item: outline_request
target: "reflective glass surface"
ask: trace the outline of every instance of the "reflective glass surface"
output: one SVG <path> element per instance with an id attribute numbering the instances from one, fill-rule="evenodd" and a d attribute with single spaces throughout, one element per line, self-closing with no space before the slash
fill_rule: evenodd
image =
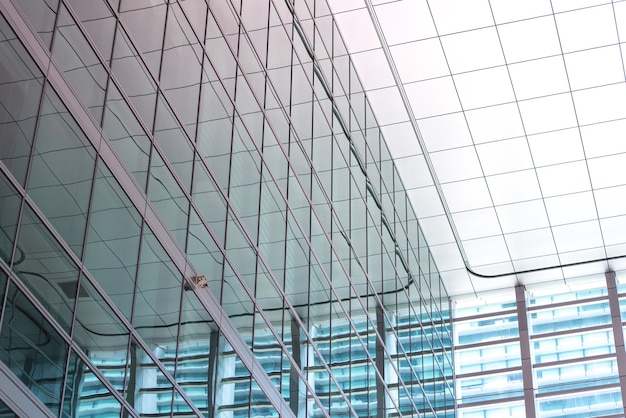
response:
<path id="1" fill-rule="evenodd" d="M 50 322 L 55 324 L 65 348 L 57 405 L 63 416 L 344 416 L 451 416 L 455 411 L 448 296 L 354 66 L 326 2 L 229 1 L 94 1 L 90 6 L 71 0 L 52 5 L 42 0 L 19 2 L 23 15 L 2 2 L 0 10 L 17 29 L 0 27 L 7 41 L 2 54 L 6 83 L 24 103 L 22 114 L 4 103 L 11 153 L 2 148 L 0 174 L 3 267 Z M 47 44 L 28 43 L 30 54 L 21 46 L 32 27 Z"/>

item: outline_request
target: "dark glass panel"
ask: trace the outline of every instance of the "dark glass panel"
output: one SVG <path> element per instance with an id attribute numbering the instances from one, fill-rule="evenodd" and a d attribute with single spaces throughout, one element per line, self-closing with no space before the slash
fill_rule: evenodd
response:
<path id="1" fill-rule="evenodd" d="M 57 28 L 57 32 L 52 49 L 53 56 L 57 63 L 64 72 L 65 76 L 72 85 L 85 106 L 89 109 L 97 122 L 101 120 L 108 74 L 86 39 L 65 7 L 61 5 Z"/>
<path id="2" fill-rule="evenodd" d="M 18 264 L 14 264 L 13 269 L 31 291 L 64 329 L 69 332 L 76 298 L 78 275 L 78 268 L 65 251 L 29 207 L 25 207 L 21 222 L 17 245 L 23 253 L 23 256 Z"/>
<path id="3" fill-rule="evenodd" d="M 15 237 L 20 206 L 21 202 L 21 198 L 7 180 L 1 172 L 0 174 L 0 257 L 9 264 L 13 248 Z M 21 250 L 17 248 L 15 264 L 19 264 L 24 255 Z"/>
<path id="4" fill-rule="evenodd" d="M 148 345 L 153 346 L 175 345 L 178 331 L 178 318 L 181 300 L 182 276 L 153 234 L 145 227 L 142 243 L 139 270 L 137 280 L 137 287 L 133 317 L 133 325 L 138 330 L 139 334 Z"/>
<path id="5" fill-rule="evenodd" d="M 0 16 L 0 78 L 0 145 L 0 159 L 23 186 L 24 184 L 38 109 L 42 90 L 42 74 L 11 29 L 4 18 Z"/>
<path id="6" fill-rule="evenodd" d="M 132 204 L 106 166 L 100 162 L 96 175 L 90 221 L 85 254 L 85 266 L 111 299 L 125 316 L 130 320 L 141 231 L 141 218 Z"/>
<path id="7" fill-rule="evenodd" d="M 144 130 L 132 112 L 128 104 L 120 94 L 116 86 L 111 82 L 108 90 L 103 127 L 104 132 L 123 162 L 139 184 L 142 190 L 145 190 L 146 186 L 150 147 L 150 141 Z"/>
<path id="8" fill-rule="evenodd" d="M 20 380 L 51 410 L 54 415 L 58 415 L 61 402 L 63 384 L 68 345 L 51 325 L 15 285 L 10 284 L 0 334 L 0 360 L 11 369 Z"/>
<path id="9" fill-rule="evenodd" d="M 83 133 L 53 90 L 47 87 L 42 108 L 28 188 L 28 193 L 67 243 L 77 255 L 81 256 L 84 237 L 87 210 L 91 189 L 95 158 L 95 152 Z"/>
<path id="10" fill-rule="evenodd" d="M 17 2 L 22 11 L 41 39 L 45 47 L 49 49 L 51 45 L 52 36 L 58 7 L 58 0 L 24 0 Z"/>
<path id="11" fill-rule="evenodd" d="M 70 357 L 63 406 L 62 417 L 101 418 L 110 418 L 119 417 L 121 406 L 119 402 L 97 376 L 93 372 L 89 366 L 79 357 L 72 351 Z"/>

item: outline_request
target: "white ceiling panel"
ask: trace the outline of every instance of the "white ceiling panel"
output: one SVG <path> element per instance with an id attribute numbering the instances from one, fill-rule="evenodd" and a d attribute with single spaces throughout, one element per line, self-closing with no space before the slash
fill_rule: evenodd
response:
<path id="1" fill-rule="evenodd" d="M 441 186 L 451 213 L 488 207 L 492 206 L 492 202 L 486 182 L 484 178 L 477 178 L 479 179 L 468 180 L 445 184 Z"/>
<path id="2" fill-rule="evenodd" d="M 373 111 L 376 115 L 378 123 L 383 126 L 388 124 L 392 124 L 402 122 L 409 120 L 408 114 L 405 107 L 403 105 L 402 99 L 398 90 L 397 87 L 389 87 L 389 88 L 374 90 L 368 92 L 368 97 Z"/>
<path id="3" fill-rule="evenodd" d="M 502 105 L 484 108 L 466 112 L 466 116 L 473 142 L 477 144 L 485 142 L 517 137 L 525 135 L 517 104 L 512 103 Z"/>
<path id="4" fill-rule="evenodd" d="M 596 219 L 595 221 L 585 222 L 552 227 L 557 248 L 559 252 L 566 252 L 582 250 L 599 247 L 603 246 L 602 236 L 599 223 Z"/>
<path id="5" fill-rule="evenodd" d="M 519 102 L 519 106 L 526 133 L 528 135 L 569 128 L 577 126 L 577 122 L 571 95 L 568 93 L 555 95 L 545 97 L 527 100 Z"/>
<path id="6" fill-rule="evenodd" d="M 429 79 L 449 75 L 448 65 L 440 42 L 438 38 L 434 38 L 397 45 L 390 48 L 391 53 L 401 79 L 403 83 L 407 83 Z M 428 59 L 416 59 L 416 57 L 428 57 Z"/>
<path id="7" fill-rule="evenodd" d="M 581 160 L 585 159 L 585 150 L 583 148 L 579 128 L 574 128 L 527 136 L 534 164 L 537 167 Z"/>
<path id="8" fill-rule="evenodd" d="M 498 31 L 506 59 L 507 63 L 511 64 L 518 62 L 547 57 L 561 54 L 561 49 L 555 23 L 552 15 L 537 18 L 501 25 L 498 26 Z"/>
<path id="9" fill-rule="evenodd" d="M 626 152 L 626 119 L 595 124 L 587 126 L 582 126 L 580 130 L 584 145 L 585 154 L 587 158 L 592 158 Z"/>
<path id="10" fill-rule="evenodd" d="M 574 92 L 573 96 L 579 123 L 585 125 L 625 118 L 626 118 L 626 83 L 622 83 L 588 89 Z"/>
<path id="11" fill-rule="evenodd" d="M 416 215 L 419 219 L 432 216 L 441 215 L 445 213 L 439 195 L 435 186 L 429 186 L 406 190 L 407 194 L 416 213 Z"/>
<path id="12" fill-rule="evenodd" d="M 597 189 L 622 185 L 625 183 L 626 169 L 626 154 L 616 154 L 609 156 L 595 158 L 588 160 L 588 165 L 592 183 L 594 188 Z"/>
<path id="13" fill-rule="evenodd" d="M 505 235 L 505 239 L 511 256 L 513 260 L 552 255 L 556 254 L 556 249 L 552 233 L 550 228 L 539 229 L 509 234 Z"/>
<path id="14" fill-rule="evenodd" d="M 573 10 L 578 9 L 604 4 L 610 3 L 610 1 L 604 0 L 553 0 L 552 4 L 555 13 Z"/>
<path id="15" fill-rule="evenodd" d="M 405 89 L 415 118 L 424 118 L 441 114 L 457 112 L 461 109 L 454 85 L 451 77 L 444 77 L 424 81 L 406 84 Z"/>
<path id="16" fill-rule="evenodd" d="M 477 145 L 476 148 L 484 174 L 488 176 L 498 174 L 529 169 L 533 169 L 533 163 L 526 137 L 520 137 L 511 139 L 493 142 Z"/>
<path id="17" fill-rule="evenodd" d="M 457 231 L 461 240 L 473 239 L 503 234 L 494 208 L 488 208 L 456 213 L 452 215 Z"/>
<path id="18" fill-rule="evenodd" d="M 418 120 L 419 129 L 427 148 L 428 152 L 434 152 L 454 148 L 473 145 L 473 143 L 464 114 L 460 112 Z"/>
<path id="19" fill-rule="evenodd" d="M 493 25 L 493 19 L 488 0 L 450 0 L 444 1 L 429 2 L 430 10 L 435 20 L 439 35 L 444 35 L 483 27 Z"/>
<path id="20" fill-rule="evenodd" d="M 600 222 L 603 237 L 605 245 L 615 245 L 624 243 L 624 234 L 626 234 L 626 216 L 622 215 L 623 216 L 618 216 L 609 218 L 601 219 Z"/>
<path id="21" fill-rule="evenodd" d="M 513 102 L 515 98 L 511 84 L 509 75 L 505 66 L 498 67 L 455 75 L 454 80 L 463 109 L 468 110 L 488 106 Z M 483 88 L 488 84 L 493 88 L 487 89 Z"/>
<path id="22" fill-rule="evenodd" d="M 499 24 L 522 20 L 548 15 L 552 13 L 551 4 L 550 0 L 526 0 L 522 2 L 506 0 L 491 0 L 490 2 L 495 21 Z"/>
<path id="23" fill-rule="evenodd" d="M 565 54 L 565 63 L 572 90 L 576 90 L 616 83 L 624 81 L 624 70 L 622 62 L 620 47 L 617 44 L 605 47 L 591 49 L 573 53 Z M 562 57 L 556 57 L 558 60 Z"/>
<path id="24" fill-rule="evenodd" d="M 437 36 L 437 32 L 428 7 L 426 0 L 403 0 L 376 6 L 375 8 L 381 27 L 384 32 L 385 40 L 390 45 L 394 45 Z"/>
<path id="25" fill-rule="evenodd" d="M 430 157 L 436 172 L 439 183 L 445 183 L 484 176 L 474 147 L 464 147 L 431 153 Z"/>
<path id="26" fill-rule="evenodd" d="M 422 152 L 419 144 L 415 137 L 415 132 L 410 122 L 405 122 L 391 125 L 383 126 L 381 130 L 385 138 L 391 154 L 394 159 L 421 154 Z"/>
<path id="27" fill-rule="evenodd" d="M 479 29 L 447 36 L 442 36 L 441 40 L 452 74 L 454 74 L 497 66 L 505 64 L 504 58 L 497 31 L 495 27 L 488 27 L 483 29 Z"/>
<path id="28" fill-rule="evenodd" d="M 561 56 L 551 57 L 511 64 L 508 68 L 517 100 L 523 100 L 561 93 L 569 92 L 568 76 Z"/>
<path id="29" fill-rule="evenodd" d="M 564 53 L 565 53 L 614 44 L 618 42 L 617 34 L 612 6 L 610 3 L 601 6 L 586 8 L 563 13 L 555 14 L 561 45 Z"/>
<path id="30" fill-rule="evenodd" d="M 386 61 L 384 53 L 381 48 L 353 54 L 352 58 L 355 66 L 363 67 L 363 70 L 361 71 L 363 88 L 369 90 L 382 88 L 386 87 L 395 86 L 395 81 L 388 65 Z"/>
<path id="31" fill-rule="evenodd" d="M 624 185 L 619 186 L 594 190 L 594 194 L 599 217 L 603 218 L 622 215 L 626 215 L 626 186 Z"/>
<path id="32" fill-rule="evenodd" d="M 586 0 L 530 0 L 518 3 L 507 0 L 450 0 L 431 3 L 424 0 L 373 1 L 344 2 L 333 0 L 343 12 L 335 15 L 351 52 L 360 52 L 353 60 L 402 177 L 449 293 L 455 295 L 507 287 L 520 283 L 538 286 L 540 282 L 571 280 L 578 275 L 602 275 L 609 265 L 626 269 L 626 52 L 619 43 L 626 33 L 626 1 Z M 485 275 L 506 275 L 493 280 L 471 275 L 470 270 Z M 375 39 L 370 11 L 381 25 Z M 536 274 L 516 272 L 548 268 Z M 606 257 L 618 257 L 611 261 L 595 262 Z M 420 136 L 412 131 L 416 121 Z M 569 263 L 577 266 L 558 268 Z"/>
<path id="33" fill-rule="evenodd" d="M 538 199 L 542 197 L 535 171 L 533 170 L 526 170 L 521 171 L 491 176 L 485 178 L 489 187 L 489 191 L 493 199 L 494 205 L 502 205 Z"/>
<path id="34" fill-rule="evenodd" d="M 433 182 L 425 160 L 421 154 L 413 156 L 395 159 L 395 163 L 399 174 L 405 187 L 409 189 L 433 185 Z"/>
<path id="35" fill-rule="evenodd" d="M 510 233 L 542 228 L 546 228 L 550 226 L 546 211 L 545 205 L 542 199 L 498 206 L 497 205 L 496 210 L 500 224 L 504 233 Z"/>
<path id="36" fill-rule="evenodd" d="M 364 8 L 345 12 L 334 15 L 338 25 L 348 27 L 359 27 L 358 33 L 351 31 L 344 31 L 342 35 L 349 53 L 361 52 L 366 50 L 380 48 L 381 44 L 370 17 L 368 10 Z"/>
<path id="37" fill-rule="evenodd" d="M 538 168 L 537 173 L 541 187 L 542 192 L 544 197 L 548 197 L 591 190 L 586 161 L 580 161 Z"/>
<path id="38" fill-rule="evenodd" d="M 510 262 L 510 257 L 503 236 L 496 236 L 491 237 L 469 240 L 464 241 L 464 246 L 467 258 L 471 266 L 482 266 L 492 264 L 497 264 Z"/>
<path id="39" fill-rule="evenodd" d="M 558 225 L 586 221 L 596 219 L 597 215 L 594 197 L 591 191 L 586 192 L 570 194 L 545 199 L 546 208 L 551 225 Z"/>

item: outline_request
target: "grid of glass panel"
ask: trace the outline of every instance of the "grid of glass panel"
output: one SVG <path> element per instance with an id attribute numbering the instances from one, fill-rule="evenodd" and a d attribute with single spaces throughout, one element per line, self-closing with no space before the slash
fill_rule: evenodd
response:
<path id="1" fill-rule="evenodd" d="M 0 5 L 0 112 L 0 193 L 2 321 L 0 325 L 0 358 L 56 416 L 279 416 L 284 405 L 295 416 L 452 416 L 454 412 L 452 345 L 448 297 L 368 101 L 325 1 L 135 0 L 40 0 L 6 2 Z M 205 275 L 209 288 L 195 288 L 190 277 Z M 225 314 L 237 335 L 208 312 Z M 262 370 L 246 367 L 249 352 Z"/>
<path id="2" fill-rule="evenodd" d="M 456 385 L 460 417 L 486 417 L 493 416 L 512 417 L 525 416 L 548 417 L 595 417 L 623 415 L 622 392 L 617 352 L 614 335 L 614 327 L 621 328 L 623 319 L 617 316 L 614 323 L 610 306 L 611 292 L 602 276 L 588 279 L 584 286 L 546 285 L 525 292 L 526 304 L 524 312 L 528 322 L 528 333 L 520 333 L 518 313 L 514 295 L 510 291 L 507 302 L 460 307 L 456 309 L 455 327 Z M 527 372 L 532 383 L 534 408 L 534 415 L 527 413 L 524 395 L 523 378 Z M 521 346 L 527 334 L 530 347 L 529 369 L 524 369 Z M 618 288 L 623 313 L 624 286 Z"/>

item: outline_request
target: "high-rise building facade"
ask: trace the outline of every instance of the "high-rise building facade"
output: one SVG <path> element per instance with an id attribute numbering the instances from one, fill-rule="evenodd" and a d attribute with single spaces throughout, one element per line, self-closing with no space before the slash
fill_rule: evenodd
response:
<path id="1" fill-rule="evenodd" d="M 0 416 L 83 416 L 336 417 L 451 416 L 455 415 L 450 303 L 377 123 L 325 0 L 0 0 L 0 401 Z"/>

